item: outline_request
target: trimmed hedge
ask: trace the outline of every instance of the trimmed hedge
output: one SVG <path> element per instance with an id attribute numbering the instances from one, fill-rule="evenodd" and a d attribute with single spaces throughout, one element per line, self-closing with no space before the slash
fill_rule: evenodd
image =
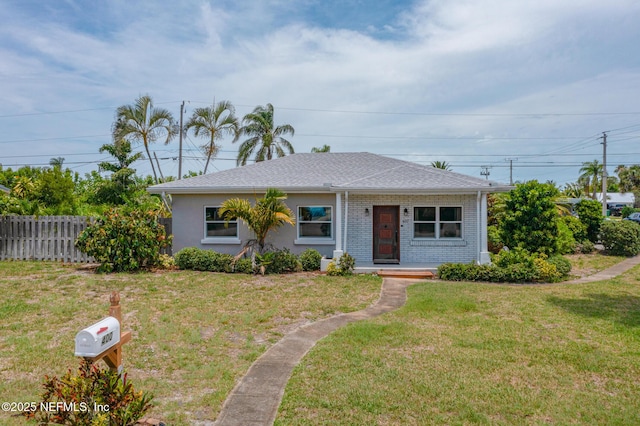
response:
<path id="1" fill-rule="evenodd" d="M 251 273 L 262 272 L 268 274 L 277 274 L 295 272 L 303 270 L 303 266 L 297 256 L 286 249 L 268 252 L 261 255 L 256 255 L 256 262 L 255 269 L 251 258 L 241 258 L 234 262 L 234 258 L 232 255 L 219 253 L 211 250 L 206 250 L 194 247 L 188 247 L 180 250 L 174 257 L 175 263 L 178 268 L 186 270 L 193 270 L 215 272 L 222 272 Z"/>
<path id="2" fill-rule="evenodd" d="M 456 263 L 446 263 L 439 266 L 438 271 L 438 277 L 443 280 L 450 281 L 472 281 L 495 282 L 523 283 L 534 282 L 556 282 L 568 277 L 571 270 L 571 265 L 569 261 L 561 256 L 554 256 L 550 258 L 540 254 L 530 254 L 526 250 L 519 249 L 510 251 L 502 251 L 493 257 L 493 265 L 480 265 L 473 263 L 466 264 Z"/>

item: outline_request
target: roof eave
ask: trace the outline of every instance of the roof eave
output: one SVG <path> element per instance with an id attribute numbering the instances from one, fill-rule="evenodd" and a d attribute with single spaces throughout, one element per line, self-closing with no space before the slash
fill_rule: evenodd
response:
<path id="1" fill-rule="evenodd" d="M 219 187 L 151 187 L 147 188 L 148 193 L 159 194 L 165 193 L 170 194 L 197 194 L 220 193 L 227 193 L 231 194 L 238 193 L 262 193 L 274 186 L 221 186 Z M 331 192 L 331 188 L 328 186 L 285 187 L 279 186 L 277 188 L 286 193 L 326 193 Z"/>
<path id="2" fill-rule="evenodd" d="M 347 187 L 323 185 L 321 186 L 313 186 L 277 187 L 285 193 L 334 193 L 347 191 L 351 193 L 366 194 L 395 194 L 418 195 L 431 194 L 435 195 L 462 194 L 492 193 L 507 192 L 515 187 L 503 185 L 459 188 L 378 188 L 356 187 Z M 151 187 L 147 188 L 148 192 L 154 194 L 202 194 L 223 193 L 228 194 L 245 193 L 250 194 L 267 192 L 265 191 L 273 186 L 223 186 L 219 187 L 171 187 L 167 188 L 157 187 Z"/>
<path id="3" fill-rule="evenodd" d="M 343 187 L 333 187 L 330 189 L 334 192 L 342 192 L 347 191 L 351 193 L 364 194 L 405 194 L 410 195 L 414 194 L 418 195 L 430 194 L 437 195 L 460 194 L 466 194 L 489 193 L 508 192 L 514 188 L 514 187 L 502 185 L 497 185 L 495 186 L 474 187 L 460 188 L 361 188 L 355 187 L 351 188 Z"/>

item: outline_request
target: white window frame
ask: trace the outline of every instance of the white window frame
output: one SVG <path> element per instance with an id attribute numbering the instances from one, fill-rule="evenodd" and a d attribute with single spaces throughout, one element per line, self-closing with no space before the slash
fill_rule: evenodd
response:
<path id="1" fill-rule="evenodd" d="M 203 229 L 204 237 L 201 241 L 201 244 L 239 244 L 242 242 L 239 238 L 239 223 L 237 220 L 233 221 L 229 221 L 230 224 L 235 222 L 236 226 L 236 236 L 217 236 L 213 237 L 207 235 L 207 223 L 222 223 L 227 222 L 222 220 L 220 221 L 207 221 L 207 209 L 215 208 L 216 209 L 220 209 L 221 206 L 203 206 Z"/>
<path id="2" fill-rule="evenodd" d="M 331 205 L 298 205 L 296 208 L 296 232 L 297 238 L 294 242 L 294 244 L 307 245 L 335 245 L 335 207 Z M 330 225 L 330 236 L 326 237 L 318 237 L 300 236 L 300 225 L 304 223 L 326 223 Z M 301 219 L 300 212 L 300 208 L 321 208 L 330 209 L 331 213 L 331 221 L 306 221 Z"/>
<path id="3" fill-rule="evenodd" d="M 459 205 L 417 205 L 412 207 L 412 236 L 414 240 L 462 240 L 464 236 L 464 213 L 463 206 Z M 434 237 L 415 237 L 415 223 L 434 223 Z M 444 237 L 440 235 L 441 224 L 449 223 L 460 224 L 460 237 Z M 435 221 L 417 221 L 415 218 L 415 208 L 435 208 Z M 460 208 L 461 219 L 458 221 L 442 221 L 440 216 L 440 210 L 443 208 Z"/>

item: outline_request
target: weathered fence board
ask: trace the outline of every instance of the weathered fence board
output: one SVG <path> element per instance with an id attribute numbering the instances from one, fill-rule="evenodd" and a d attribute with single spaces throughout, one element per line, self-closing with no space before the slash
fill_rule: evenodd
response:
<path id="1" fill-rule="evenodd" d="M 0 260 L 43 260 L 86 263 L 95 260 L 80 251 L 75 247 L 75 241 L 81 233 L 95 219 L 82 216 L 0 216 Z M 171 218 L 160 218 L 159 223 L 165 226 L 166 234 L 171 235 Z M 162 252 L 171 255 L 171 246 Z"/>

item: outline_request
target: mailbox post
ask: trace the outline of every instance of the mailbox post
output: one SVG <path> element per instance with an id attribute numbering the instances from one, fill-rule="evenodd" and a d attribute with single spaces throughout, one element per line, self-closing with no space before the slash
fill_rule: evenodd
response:
<path id="1" fill-rule="evenodd" d="M 122 361 L 122 346 L 131 340 L 131 331 L 122 332 L 122 316 L 120 304 L 120 295 L 114 290 L 110 296 L 110 301 L 109 316 L 97 323 L 81 331 L 76 335 L 75 344 L 75 355 L 83 357 L 93 363 L 103 359 L 110 368 L 121 373 L 123 368 Z"/>

